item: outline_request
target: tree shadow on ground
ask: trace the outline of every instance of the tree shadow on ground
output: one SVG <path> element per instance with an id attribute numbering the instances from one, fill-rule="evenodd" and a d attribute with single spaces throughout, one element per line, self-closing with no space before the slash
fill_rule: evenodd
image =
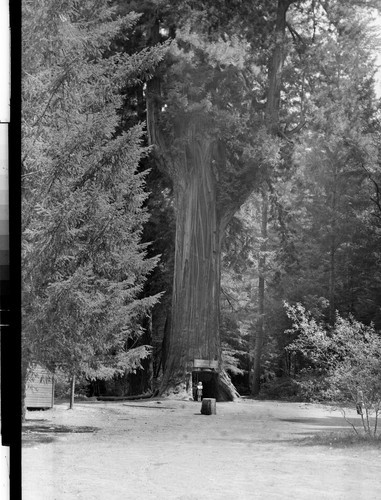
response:
<path id="1" fill-rule="evenodd" d="M 22 426 L 22 445 L 25 447 L 29 447 L 43 443 L 50 443 L 56 440 L 59 434 L 76 433 L 90 433 L 97 432 L 100 428 L 87 426 L 69 426 L 49 424 L 41 424 L 46 420 L 27 420 L 29 421 Z"/>
<path id="2" fill-rule="evenodd" d="M 36 422 L 40 423 L 42 422 L 46 422 L 49 420 L 47 419 L 28 419 L 26 423 L 23 424 L 23 426 L 26 426 L 31 423 Z"/>
<path id="3" fill-rule="evenodd" d="M 336 430 L 333 432 L 325 432 L 323 431 L 312 434 L 310 432 L 298 433 L 290 437 L 282 437 L 282 433 L 276 432 L 272 438 L 270 436 L 266 439 L 260 438 L 253 439 L 247 438 L 237 438 L 226 436 L 208 438 L 202 442 L 206 443 L 208 441 L 221 441 L 227 443 L 239 443 L 248 447 L 257 446 L 261 444 L 280 444 L 301 447 L 311 447 L 318 446 L 324 448 L 335 448 L 339 449 L 352 448 L 368 448 L 381 449 L 381 437 L 371 438 L 363 434 L 356 435 L 354 431 L 347 428 L 342 428 L 343 430 Z"/>
<path id="4" fill-rule="evenodd" d="M 276 420 L 283 422 L 305 424 L 313 426 L 326 427 L 346 427 L 350 425 L 345 423 L 345 419 L 341 416 L 325 416 L 327 417 L 313 418 L 309 417 L 299 418 L 279 418 Z M 361 418 L 357 418 L 349 417 L 348 419 L 355 427 L 362 426 Z"/>
<path id="5" fill-rule="evenodd" d="M 226 433 L 221 433 L 221 437 L 215 437 L 209 438 L 213 441 L 221 441 L 225 442 L 245 444 L 249 447 L 255 445 L 276 443 L 286 445 L 301 447 L 318 446 L 329 448 L 381 448 L 381 435 L 376 438 L 366 435 L 363 428 L 361 418 L 353 417 L 348 419 L 356 429 L 358 433 L 357 435 L 352 426 L 347 423 L 343 417 L 339 416 L 309 417 L 285 418 L 269 418 L 268 425 L 263 431 L 262 436 L 252 436 L 249 434 L 245 437 L 235 437 Z M 292 424 L 285 427 L 280 428 L 276 423 L 273 427 L 274 421 L 279 423 Z M 372 424 L 375 424 L 372 418 Z"/>
<path id="6" fill-rule="evenodd" d="M 297 446 L 324 446 L 341 448 L 357 446 L 376 447 L 381 447 L 381 436 L 376 437 L 367 435 L 364 430 L 361 417 L 347 417 L 348 422 L 341 416 L 328 416 L 320 418 L 296 418 L 278 419 L 279 421 L 306 425 L 311 427 L 310 431 L 293 433 L 295 437 L 289 440 L 284 440 L 284 442 L 289 442 Z M 370 422 L 371 430 L 373 430 L 375 421 L 374 418 L 370 418 Z"/>
<path id="7" fill-rule="evenodd" d="M 357 434 L 352 430 L 347 429 L 342 431 L 328 432 L 322 432 L 312 435 L 308 435 L 303 438 L 295 438 L 287 441 L 293 445 L 302 447 L 315 446 L 319 446 L 333 448 L 372 448 L 381 449 L 381 436 L 379 435 L 376 437 L 366 435 L 361 429 L 358 429 L 359 434 Z"/>

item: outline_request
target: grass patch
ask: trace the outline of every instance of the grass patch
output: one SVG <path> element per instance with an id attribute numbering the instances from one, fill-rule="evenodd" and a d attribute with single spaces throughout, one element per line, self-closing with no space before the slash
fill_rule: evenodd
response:
<path id="1" fill-rule="evenodd" d="M 326 446 L 332 448 L 350 448 L 354 447 L 369 448 L 381 448 L 381 436 L 371 437 L 364 433 L 358 434 L 358 435 L 351 431 L 344 431 L 340 432 L 322 432 L 313 436 L 300 440 L 301 444 L 304 445 Z"/>

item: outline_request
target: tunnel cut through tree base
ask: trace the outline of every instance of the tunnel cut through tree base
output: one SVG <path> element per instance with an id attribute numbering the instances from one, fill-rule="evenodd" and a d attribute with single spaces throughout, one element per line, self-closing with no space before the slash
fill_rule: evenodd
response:
<path id="1" fill-rule="evenodd" d="M 213 398 L 217 399 L 218 393 L 218 387 L 217 372 L 210 370 L 197 370 L 192 372 L 192 381 L 193 393 L 193 397 L 197 402 L 197 392 L 196 388 L 198 383 L 202 382 L 203 386 L 202 397 L 205 398 Z"/>

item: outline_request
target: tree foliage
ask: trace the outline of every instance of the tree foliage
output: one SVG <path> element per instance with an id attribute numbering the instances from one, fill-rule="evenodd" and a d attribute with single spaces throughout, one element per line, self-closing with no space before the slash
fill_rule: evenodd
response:
<path id="1" fill-rule="evenodd" d="M 146 0 L 142 2 L 89 2 L 40 0 L 36 3 L 24 2 L 23 168 L 24 322 L 31 352 L 43 359 L 74 366 L 92 376 L 137 367 L 148 349 L 135 343 L 142 329 L 141 320 L 162 289 L 168 293 L 147 321 L 155 350 L 155 374 L 160 380 L 162 367 L 169 390 L 180 380 L 189 393 L 192 361 L 201 357 L 220 361 L 221 374 L 227 370 L 238 378 L 253 368 L 254 351 L 262 380 L 276 384 L 278 375 L 297 376 L 306 361 L 284 349 L 291 339 L 283 302 L 300 303 L 334 328 L 337 314 L 381 327 L 380 222 L 380 105 L 374 93 L 375 36 L 370 27 L 371 14 L 378 2 L 358 0 L 257 0 L 251 3 L 236 1 Z M 265 232 L 263 226 L 261 192 L 268 200 Z M 153 148 L 148 147 L 142 123 L 147 116 L 147 137 Z M 144 188 L 147 179 L 152 193 L 148 198 Z M 157 252 L 164 257 L 154 270 Z"/>
<path id="2" fill-rule="evenodd" d="M 157 300 L 158 296 L 140 297 L 145 281 L 157 262 L 157 258 L 146 258 L 147 245 L 140 242 L 144 223 L 149 219 L 143 204 L 147 196 L 144 188 L 146 172 L 138 172 L 139 163 L 150 151 L 143 143 L 144 128 L 141 122 L 124 131 L 120 130 L 121 89 L 147 77 L 164 55 L 161 47 L 144 50 L 132 56 L 112 51 L 112 41 L 122 31 L 131 31 L 138 17 L 135 13 L 119 18 L 105 1 L 91 2 L 42 0 L 23 3 L 23 167 L 22 178 L 23 200 L 23 347 L 25 363 L 32 359 L 53 368 L 60 367 L 72 374 L 104 378 L 137 368 L 150 351 L 149 345 L 133 349 L 134 341 L 142 332 L 141 320 Z"/>
<path id="3" fill-rule="evenodd" d="M 328 326 L 317 320 L 299 304 L 292 306 L 286 304 L 287 313 L 292 322 L 292 327 L 288 332 L 297 337 L 286 349 L 294 353 L 298 352 L 308 360 L 308 367 L 301 372 L 298 380 L 300 385 L 308 387 L 310 394 L 318 394 L 320 388 L 315 379 L 324 379 L 325 388 L 330 400 L 348 402 L 357 408 L 357 412 L 361 415 L 365 432 L 376 437 L 377 433 L 377 421 L 381 406 L 381 338 L 372 325 L 367 326 L 357 321 L 352 317 L 345 319 L 337 315 L 334 327 Z M 371 430 L 370 416 L 374 416 L 374 424 Z M 314 385 L 315 391 L 311 390 Z"/>
<path id="4" fill-rule="evenodd" d="M 301 302 L 316 315 L 334 322 L 336 308 L 344 317 L 351 313 L 359 320 L 367 324 L 374 321 L 376 329 L 380 328 L 379 303 L 380 291 L 378 198 L 379 146 L 379 102 L 374 91 L 374 60 L 376 37 L 369 25 L 369 15 L 356 4 L 348 13 L 340 2 L 311 3 L 301 2 L 291 6 L 287 22 L 289 36 L 283 73 L 282 103 L 279 121 L 282 140 L 278 162 L 265 173 L 270 202 L 266 260 L 265 332 L 267 337 L 262 358 L 261 379 L 268 384 L 266 390 L 277 391 L 280 386 L 279 376 L 294 376 L 303 366 L 301 359 L 284 350 L 290 339 L 282 333 L 289 327 L 282 301 Z M 223 274 L 229 281 L 229 290 L 241 290 L 240 294 L 228 293 L 230 301 L 239 313 L 235 315 L 237 328 L 242 330 L 242 338 L 247 339 L 247 326 L 251 314 L 258 320 L 258 293 L 252 293 L 259 277 L 261 212 L 258 195 L 254 195 L 236 215 L 228 229 L 228 245 Z M 240 300 L 246 293 L 245 312 L 241 311 Z M 223 299 L 223 313 L 231 306 Z M 249 327 L 255 337 L 255 326 Z"/>

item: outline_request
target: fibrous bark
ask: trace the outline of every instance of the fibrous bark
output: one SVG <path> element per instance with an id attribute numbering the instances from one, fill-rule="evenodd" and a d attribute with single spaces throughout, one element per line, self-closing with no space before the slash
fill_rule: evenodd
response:
<path id="1" fill-rule="evenodd" d="M 217 386 L 215 398 L 225 400 L 233 399 L 238 395 L 227 374 L 222 368 L 219 329 L 220 266 L 221 244 L 226 225 L 254 188 L 257 166 L 240 169 L 233 165 L 226 169 L 216 129 L 215 123 L 206 123 L 207 113 L 203 113 L 201 105 L 198 113 L 188 109 L 175 118 L 171 115 L 166 115 L 170 125 L 162 120 L 163 111 L 159 78 L 155 77 L 147 83 L 147 121 L 149 141 L 153 145 L 159 166 L 172 178 L 175 195 L 176 227 L 175 263 L 171 326 L 166 345 L 165 367 L 161 390 L 163 394 L 192 398 L 192 373 L 195 359 L 217 361 Z M 283 50 L 287 10 L 292 0 L 278 0 L 278 4 L 273 55 L 269 67 L 269 83 L 265 116 L 266 128 L 270 134 L 277 134 L 282 70 L 284 57 Z M 169 136 L 162 129 L 171 129 Z M 156 24 L 156 36 L 159 30 Z"/>
<path id="2" fill-rule="evenodd" d="M 167 341 L 167 352 L 165 370 L 161 390 L 163 394 L 175 394 L 188 398 L 192 398 L 192 375 L 194 359 L 217 361 L 218 365 L 218 397 L 224 399 L 233 399 L 235 395 L 234 389 L 221 369 L 221 353 L 219 331 L 219 305 L 221 240 L 220 219 L 217 212 L 216 193 L 216 181 L 211 167 L 215 150 L 213 139 L 202 133 L 202 125 L 197 120 L 190 124 L 185 134 L 186 139 L 182 158 L 184 162 L 175 170 L 179 173 L 174 180 L 175 186 L 176 226 L 175 261 L 171 327 Z"/>

